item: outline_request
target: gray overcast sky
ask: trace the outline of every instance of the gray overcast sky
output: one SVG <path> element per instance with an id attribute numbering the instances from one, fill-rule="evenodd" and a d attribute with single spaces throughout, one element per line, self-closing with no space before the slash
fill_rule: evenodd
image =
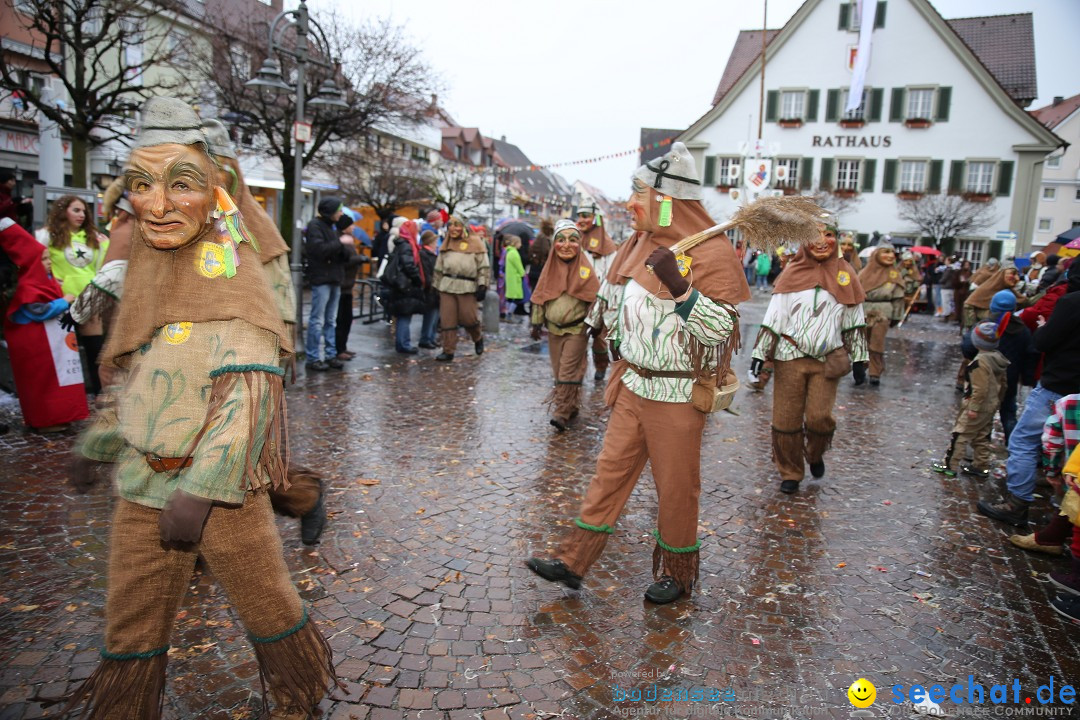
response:
<path id="1" fill-rule="evenodd" d="M 332 4 L 349 18 L 388 17 L 408 28 L 431 66 L 442 76 L 448 89 L 439 100 L 459 124 L 479 127 L 485 135 L 505 138 L 520 147 L 536 164 L 555 163 L 623 151 L 637 146 L 641 126 L 684 128 L 707 110 L 738 31 L 761 27 L 763 0 L 502 0 L 308 0 L 313 10 Z M 1080 31 L 1080 0 L 930 0 L 945 18 L 1033 12 L 1040 97 L 1030 108 L 1048 104 L 1054 95 L 1070 96 L 1080 91 L 1075 51 L 1076 32 Z M 636 159 L 630 157 L 555 169 L 571 182 L 578 178 L 598 186 L 613 197 L 625 197 Z M 779 28 L 800 6 L 803 0 L 769 0 L 768 27 Z"/>

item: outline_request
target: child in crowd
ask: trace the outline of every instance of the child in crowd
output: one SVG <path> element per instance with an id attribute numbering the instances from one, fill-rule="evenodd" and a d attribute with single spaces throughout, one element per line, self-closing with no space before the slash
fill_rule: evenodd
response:
<path id="1" fill-rule="evenodd" d="M 966 368 L 964 399 L 952 432 L 951 442 L 942 461 L 935 461 L 932 465 L 933 471 L 955 478 L 956 472 L 952 466 L 954 458 L 959 457 L 962 463 L 960 469 L 964 474 L 984 480 L 990 475 L 991 447 L 990 437 L 994 418 L 1006 389 L 1006 372 L 1009 362 L 997 349 L 999 338 L 998 328 L 1008 323 L 1009 314 L 1005 313 L 1002 323 L 982 322 L 973 329 L 971 336 L 978 353 L 973 361 Z M 971 464 L 964 463 L 963 459 L 967 444 L 972 446 L 973 458 Z"/>

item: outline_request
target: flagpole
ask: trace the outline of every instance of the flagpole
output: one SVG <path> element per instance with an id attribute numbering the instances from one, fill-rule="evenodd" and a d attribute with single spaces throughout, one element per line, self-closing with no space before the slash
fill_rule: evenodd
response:
<path id="1" fill-rule="evenodd" d="M 758 133 L 757 137 L 759 141 L 763 138 L 763 125 L 765 94 L 765 61 L 767 29 L 767 4 L 768 0 L 764 0 L 762 35 L 761 66 L 760 86 L 759 95 L 759 116 Z"/>

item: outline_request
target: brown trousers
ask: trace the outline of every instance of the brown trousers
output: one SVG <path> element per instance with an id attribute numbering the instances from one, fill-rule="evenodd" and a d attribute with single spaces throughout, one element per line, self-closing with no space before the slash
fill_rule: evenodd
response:
<path id="1" fill-rule="evenodd" d="M 683 551 L 678 553 L 662 550 L 658 542 L 654 556 L 654 576 L 670 575 L 688 592 L 696 581 L 698 553 L 695 549 L 699 512 L 701 440 L 706 416 L 688 403 L 670 403 L 648 400 L 635 394 L 618 381 L 618 386 L 595 474 L 586 492 L 580 514 L 580 522 L 597 529 L 575 527 L 561 545 L 557 556 L 575 573 L 583 576 L 600 555 L 646 463 L 650 461 L 659 503 L 657 526 L 660 540 L 666 545 Z"/>
<path id="2" fill-rule="evenodd" d="M 479 341 L 482 335 L 478 314 L 478 302 L 473 294 L 456 294 L 441 292 L 440 297 L 440 329 L 442 333 L 442 341 L 443 351 L 454 355 L 458 340 L 458 327 L 464 328 L 474 342 Z"/>
<path id="3" fill-rule="evenodd" d="M 772 419 L 773 458 L 782 480 L 802 481 L 804 474 L 804 461 L 813 463 L 821 460 L 825 451 L 830 447 L 836 424 L 832 414 L 839 377 L 828 377 L 840 371 L 831 363 L 824 363 L 811 358 L 800 358 L 795 360 L 774 362 L 773 414 Z"/>
<path id="4" fill-rule="evenodd" d="M 989 469 L 993 458 L 991 435 L 997 407 L 981 412 L 973 419 L 967 417 L 967 408 L 962 406 L 957 420 L 954 425 L 950 444 L 947 450 L 944 463 L 952 469 L 954 461 L 964 461 L 967 447 L 970 443 L 973 454 L 972 464 L 979 469 Z"/>
<path id="5" fill-rule="evenodd" d="M 110 542 L 105 640 L 102 665 L 71 698 L 72 706 L 85 701 L 90 709 L 89 717 L 123 720 L 158 718 L 165 677 L 165 648 L 169 645 L 177 612 L 187 591 L 198 555 L 202 555 L 234 606 L 254 645 L 264 689 L 267 685 L 280 711 L 306 713 L 321 701 L 334 678 L 331 650 L 307 616 L 283 558 L 282 546 L 267 493 L 250 493 L 240 508 L 213 507 L 208 515 L 200 542 L 180 549 L 162 545 L 158 523 L 161 511 L 120 499 L 114 513 Z"/>
<path id="6" fill-rule="evenodd" d="M 886 337 L 890 326 L 889 319 L 877 314 L 872 314 L 866 318 L 865 330 L 868 344 L 869 356 L 869 376 L 876 378 L 881 377 L 886 369 L 884 357 Z"/>
<path id="7" fill-rule="evenodd" d="M 577 334 L 562 335 L 548 334 L 549 353 L 555 386 L 551 398 L 554 417 L 565 422 L 577 413 L 579 404 L 582 381 L 587 369 L 588 336 L 584 332 Z"/>

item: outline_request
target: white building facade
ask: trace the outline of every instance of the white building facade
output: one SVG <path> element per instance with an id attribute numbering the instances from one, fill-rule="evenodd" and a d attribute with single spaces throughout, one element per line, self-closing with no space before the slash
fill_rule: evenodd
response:
<path id="1" fill-rule="evenodd" d="M 850 198 L 850 207 L 839 217 L 842 229 L 855 231 L 863 242 L 873 232 L 916 239 L 921 233 L 898 217 L 898 197 L 913 199 L 927 193 L 948 192 L 993 205 L 996 222 L 943 248 L 960 253 L 978 263 L 1005 250 L 995 238 L 998 232 L 1017 232 L 1015 254 L 1029 249 L 1045 156 L 1062 144 L 1057 137 L 1027 114 L 1017 103 L 1017 94 L 1034 98 L 1034 58 L 1032 45 L 1029 91 L 1013 88 L 1012 96 L 949 23 L 969 23 L 968 19 L 946 22 L 926 0 L 864 1 L 868 11 L 876 12 L 870 62 L 860 109 L 844 113 L 859 33 L 855 5 L 845 0 L 808 0 L 780 31 L 770 31 L 766 60 L 763 144 L 766 155 L 772 155 L 772 186 L 789 193 L 825 190 Z M 735 48 L 713 107 L 679 137 L 692 151 L 705 177 L 705 203 L 714 214 L 729 215 L 739 204 L 731 196 L 731 166 L 744 164 L 743 147 L 754 147 L 760 102 L 760 31 L 755 54 L 747 56 L 748 47 Z M 1030 35 L 1030 16 L 1007 16 L 1025 19 Z"/>
<path id="2" fill-rule="evenodd" d="M 1058 150 L 1046 158 L 1040 191 L 1033 237 L 1033 246 L 1037 249 L 1054 242 L 1057 236 L 1080 224 L 1080 94 L 1035 111 L 1036 116 L 1061 138 L 1070 144 L 1068 148 Z"/>

